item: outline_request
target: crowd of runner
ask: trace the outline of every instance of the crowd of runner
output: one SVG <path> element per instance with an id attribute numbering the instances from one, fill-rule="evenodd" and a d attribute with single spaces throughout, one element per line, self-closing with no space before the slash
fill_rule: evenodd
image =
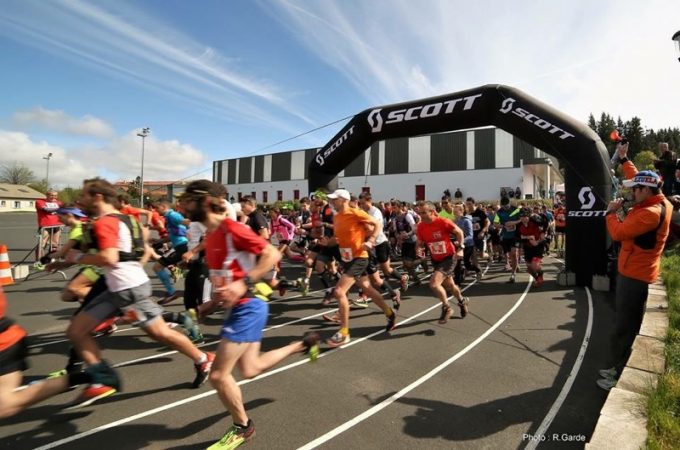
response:
<path id="1" fill-rule="evenodd" d="M 258 205 L 254 197 L 242 197 L 238 203 L 229 204 L 224 186 L 205 180 L 192 181 L 174 204 L 166 200 L 151 204 L 148 210 L 136 208 L 105 179 L 84 180 L 82 196 L 76 204 L 62 205 L 51 195 L 40 216 L 69 228 L 68 242 L 59 248 L 53 234 L 45 237 L 52 252 L 45 270 L 53 271 L 76 265 L 80 268 L 63 290 L 61 299 L 79 304 L 66 333 L 72 345 L 64 366 L 41 381 L 18 391 L 27 353 L 26 331 L 5 317 L 6 300 L 0 289 L 0 354 L 3 362 L 0 376 L 0 417 L 7 417 L 36 402 L 75 386 L 86 386 L 67 408 L 80 408 L 120 391 L 121 381 L 118 372 L 103 359 L 95 338 L 112 333 L 121 322 L 138 326 L 152 338 L 176 350 L 192 361 L 194 375 L 192 386 L 196 389 L 209 380 L 235 421 L 224 436 L 210 448 L 234 448 L 252 437 L 256 430 L 243 405 L 240 389 L 231 372 L 237 365 L 243 377 L 251 379 L 292 354 L 303 353 L 315 361 L 321 344 L 336 348 L 350 342 L 350 308 L 367 308 L 370 301 L 384 312 L 386 333 L 397 327 L 397 312 L 408 287 L 426 282 L 442 308 L 438 323 L 445 325 L 455 312 L 448 300 L 453 299 L 462 319 L 469 313 L 470 299 L 463 296 L 459 287 L 466 279 L 482 281 L 485 265 L 501 261 L 509 274 L 508 283 L 514 283 L 522 256 L 536 289 L 543 283 L 542 257 L 553 250 L 559 257 L 564 253 L 566 217 L 564 202 L 557 200 L 553 209 L 542 203 L 502 197 L 498 202 L 480 204 L 473 198 L 453 199 L 446 195 L 436 202 L 374 201 L 368 191 L 356 197 L 343 188 L 329 194 L 317 192 L 289 207 Z M 268 315 L 268 302 L 275 293 L 283 298 L 290 289 L 308 297 L 313 278 L 323 286 L 321 305 L 337 304 L 337 312 L 322 317 L 339 328 L 324 342 L 316 331 L 305 334 L 300 340 L 263 354 L 259 348 Z M 203 317 L 225 309 L 230 311 L 220 331 L 221 341 L 215 353 L 204 352 L 196 346 L 204 340 L 198 325 Z M 165 296 L 154 298 L 145 266 L 148 261 L 165 289 Z M 185 312 L 165 312 L 164 307 L 183 297 Z M 182 297 L 174 285 L 179 278 L 185 278 Z M 285 277 L 281 262 L 287 258 L 286 272 Z"/>

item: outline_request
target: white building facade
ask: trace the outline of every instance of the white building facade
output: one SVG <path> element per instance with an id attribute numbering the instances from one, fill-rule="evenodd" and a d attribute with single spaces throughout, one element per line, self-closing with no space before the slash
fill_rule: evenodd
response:
<path id="1" fill-rule="evenodd" d="M 380 141 L 375 143 L 346 167 L 338 176 L 339 186 L 357 195 L 363 191 L 370 191 L 375 200 L 398 199 L 411 202 L 419 200 L 439 200 L 446 188 L 453 194 L 459 187 L 465 197 L 471 196 L 480 201 L 498 199 L 502 189 L 520 189 L 523 198 L 545 198 L 555 191 L 555 186 L 563 183 L 558 161 L 553 157 L 500 129 L 489 127 L 478 129 Z M 254 195 L 259 202 L 268 203 L 298 199 L 309 194 L 307 179 L 308 166 L 318 149 L 305 149 L 294 151 L 217 161 L 213 161 L 213 180 L 226 186 L 230 196 L 236 200 L 245 195 Z"/>
<path id="2" fill-rule="evenodd" d="M 0 183 L 0 212 L 36 212 L 35 205 L 36 200 L 45 198 L 45 195 L 25 185 L 19 185 Z"/>

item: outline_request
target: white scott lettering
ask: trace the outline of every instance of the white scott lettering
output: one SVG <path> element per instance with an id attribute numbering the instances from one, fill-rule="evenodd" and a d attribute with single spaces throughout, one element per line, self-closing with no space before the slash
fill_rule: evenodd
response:
<path id="1" fill-rule="evenodd" d="M 521 118 L 523 118 L 537 127 L 547 131 L 551 134 L 556 134 L 562 140 L 573 137 L 574 135 L 562 129 L 548 121 L 539 117 L 523 108 L 514 108 L 514 103 L 517 101 L 513 98 L 506 98 L 502 103 L 499 111 L 504 114 L 511 112 Z"/>
<path id="2" fill-rule="evenodd" d="M 323 149 L 318 152 L 315 158 L 316 162 L 321 166 L 325 165 L 325 160 L 340 146 L 344 143 L 353 132 L 355 125 L 353 125 L 326 149 L 324 151 Z"/>

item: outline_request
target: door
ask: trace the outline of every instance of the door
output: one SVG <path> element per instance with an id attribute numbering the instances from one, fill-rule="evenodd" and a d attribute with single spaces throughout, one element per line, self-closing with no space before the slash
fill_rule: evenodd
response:
<path id="1" fill-rule="evenodd" d="M 415 200 L 417 201 L 421 201 L 425 200 L 425 185 L 415 185 Z"/>

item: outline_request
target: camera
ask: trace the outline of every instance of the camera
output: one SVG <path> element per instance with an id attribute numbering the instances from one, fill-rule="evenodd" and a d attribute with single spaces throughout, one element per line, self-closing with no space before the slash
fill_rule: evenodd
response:
<path id="1" fill-rule="evenodd" d="M 610 139 L 614 142 L 618 144 L 619 143 L 622 145 L 628 144 L 628 139 L 624 136 L 619 134 L 618 130 L 612 130 L 610 133 Z"/>

